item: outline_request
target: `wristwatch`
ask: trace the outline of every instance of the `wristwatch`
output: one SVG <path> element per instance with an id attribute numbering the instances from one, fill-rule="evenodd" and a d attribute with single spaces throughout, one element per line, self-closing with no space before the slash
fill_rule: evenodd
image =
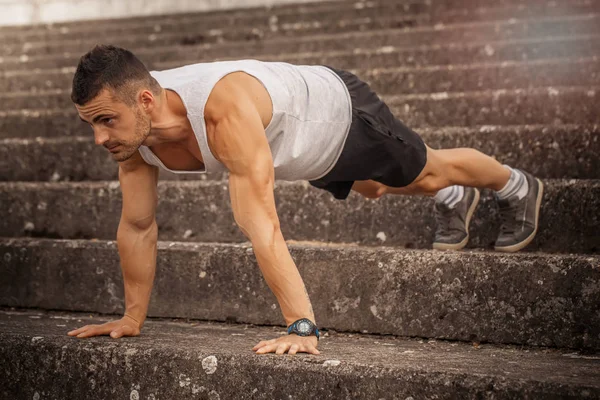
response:
<path id="1" fill-rule="evenodd" d="M 312 321 L 307 318 L 301 318 L 294 322 L 288 327 L 287 332 L 288 334 L 295 333 L 300 336 L 309 336 L 314 333 L 318 340 L 320 340 L 320 334 L 318 329 Z"/>

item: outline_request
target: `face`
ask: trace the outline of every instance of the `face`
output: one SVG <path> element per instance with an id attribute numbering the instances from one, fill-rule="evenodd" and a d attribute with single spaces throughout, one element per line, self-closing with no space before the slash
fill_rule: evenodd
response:
<path id="1" fill-rule="evenodd" d="M 127 160 L 134 154 L 150 134 L 151 126 L 151 118 L 144 110 L 141 102 L 132 107 L 117 99 L 105 88 L 100 94 L 83 106 L 76 105 L 80 118 L 92 126 L 96 144 L 104 146 L 111 154 L 114 160 L 120 162 Z"/>

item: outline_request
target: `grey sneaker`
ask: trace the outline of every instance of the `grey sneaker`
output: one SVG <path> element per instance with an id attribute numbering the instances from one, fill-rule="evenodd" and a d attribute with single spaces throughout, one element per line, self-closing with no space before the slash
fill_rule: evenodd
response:
<path id="1" fill-rule="evenodd" d="M 528 193 L 520 201 L 516 195 L 503 200 L 497 198 L 502 222 L 500 234 L 495 243 L 495 250 L 505 252 L 515 252 L 527 246 L 533 239 L 537 232 L 541 202 L 543 195 L 543 185 L 541 181 L 525 171 L 519 170 L 525 174 L 529 188 Z"/>
<path id="2" fill-rule="evenodd" d="M 464 194 L 462 200 L 452 209 L 445 204 L 436 202 L 434 208 L 435 216 L 437 223 L 437 228 L 433 248 L 439 250 L 459 250 L 465 247 L 469 239 L 469 224 L 480 198 L 479 190 L 471 187 L 464 187 Z"/>

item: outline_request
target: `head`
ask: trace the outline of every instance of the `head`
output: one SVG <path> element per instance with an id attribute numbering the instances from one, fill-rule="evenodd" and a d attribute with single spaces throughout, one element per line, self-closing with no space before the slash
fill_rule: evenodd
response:
<path id="1" fill-rule="evenodd" d="M 81 57 L 73 79 L 71 98 L 77 109 L 81 119 L 92 126 L 96 144 L 101 145 L 110 150 L 115 161 L 124 161 L 130 158 L 144 142 L 150 133 L 151 127 L 150 113 L 156 106 L 162 92 L 162 88 L 139 59 L 129 51 L 118 47 L 107 45 L 99 45 Z"/>

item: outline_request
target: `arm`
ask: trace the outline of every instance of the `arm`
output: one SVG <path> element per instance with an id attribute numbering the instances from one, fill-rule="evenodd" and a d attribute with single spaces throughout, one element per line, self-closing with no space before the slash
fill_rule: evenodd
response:
<path id="1" fill-rule="evenodd" d="M 117 242 L 123 276 L 126 308 L 123 318 L 99 325 L 95 324 L 85 326 L 68 332 L 68 336 L 76 336 L 80 338 L 109 334 L 114 338 L 139 335 L 147 314 L 148 305 L 154 278 L 157 248 L 157 227 L 155 219 L 155 213 L 157 198 L 156 185 L 158 177 L 158 169 L 145 163 L 138 151 L 134 156 L 119 165 L 119 179 L 123 196 L 122 213 L 117 233 Z"/>
<path id="2" fill-rule="evenodd" d="M 138 322 L 141 330 L 146 316 L 155 274 L 158 229 L 156 224 L 155 215 L 157 200 L 157 191 L 158 169 L 145 163 L 137 151 L 130 159 L 119 165 L 119 178 L 123 198 L 121 218 L 117 232 L 117 243 L 123 276 L 126 308 L 124 314 Z"/>
<path id="3" fill-rule="evenodd" d="M 234 219 L 245 236 L 251 241 L 259 266 L 268 285 L 275 295 L 280 305 L 287 326 L 298 319 L 305 317 L 316 323 L 310 300 L 303 282 L 282 235 L 276 210 L 273 190 L 274 182 L 273 160 L 259 112 L 251 96 L 226 77 L 215 86 L 207 104 L 207 121 L 209 141 L 214 154 L 230 171 L 229 186 Z"/>

